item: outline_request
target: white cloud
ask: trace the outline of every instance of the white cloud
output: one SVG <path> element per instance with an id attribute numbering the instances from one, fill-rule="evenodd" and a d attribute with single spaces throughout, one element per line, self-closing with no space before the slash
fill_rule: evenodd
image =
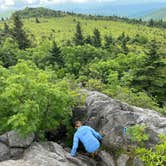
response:
<path id="1" fill-rule="evenodd" d="M 153 2 L 166 2 L 166 0 L 0 0 L 0 13 L 1 11 L 1 10 L 10 9 L 15 9 L 22 8 L 26 6 L 40 6 L 40 5 L 42 6 L 53 5 L 61 3 L 67 3 L 74 2 L 78 3 L 91 2 L 96 2 L 94 1 L 99 2 L 109 2 L 126 3 L 124 4 L 129 3 L 133 3 L 140 2 L 138 3 Z"/>

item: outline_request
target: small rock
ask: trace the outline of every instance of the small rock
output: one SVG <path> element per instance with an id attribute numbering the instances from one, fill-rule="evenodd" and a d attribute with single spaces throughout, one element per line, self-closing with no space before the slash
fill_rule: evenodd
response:
<path id="1" fill-rule="evenodd" d="M 123 154 L 118 158 L 117 162 L 117 166 L 128 166 L 126 165 L 129 158 L 129 156 L 125 154 Z"/>
<path id="2" fill-rule="evenodd" d="M 137 157 L 135 157 L 133 161 L 133 165 L 131 166 L 144 166 L 143 162 Z"/>

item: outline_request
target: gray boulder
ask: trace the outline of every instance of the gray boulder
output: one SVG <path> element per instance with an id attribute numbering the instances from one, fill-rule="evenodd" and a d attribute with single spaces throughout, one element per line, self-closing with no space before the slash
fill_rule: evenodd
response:
<path id="1" fill-rule="evenodd" d="M 80 119 L 84 120 L 85 124 L 89 125 L 96 129 L 98 131 L 104 136 L 103 143 L 106 147 L 110 148 L 110 146 L 120 147 L 127 146 L 128 143 L 124 132 L 124 128 L 129 127 L 136 124 L 142 125 L 146 125 L 147 127 L 146 132 L 149 134 L 150 138 L 146 145 L 155 145 L 158 141 L 158 134 L 162 134 L 166 135 L 166 117 L 163 116 L 157 112 L 156 112 L 152 110 L 139 108 L 134 106 L 131 106 L 125 103 L 115 100 L 108 96 L 98 92 L 94 91 L 89 91 L 85 90 L 82 92 L 87 94 L 85 106 L 82 107 L 82 110 L 85 110 L 79 112 L 79 117 L 83 117 Z M 77 115 L 74 109 L 73 114 Z M 74 119 L 78 119 L 80 118 L 74 117 Z M 78 111 L 78 107 L 77 109 L 76 111 Z"/>
<path id="2" fill-rule="evenodd" d="M 35 137 L 34 134 L 31 134 L 25 138 L 21 137 L 18 133 L 14 131 L 11 131 L 7 133 L 8 142 L 10 147 L 23 148 L 25 148 L 29 146 L 33 141 Z"/>
<path id="3" fill-rule="evenodd" d="M 95 166 L 96 164 L 97 163 L 93 160 L 85 156 L 78 155 L 77 157 L 71 157 L 69 153 L 64 150 L 61 146 L 56 143 L 50 142 L 46 142 L 42 143 L 34 143 L 26 150 L 25 151 L 22 159 L 16 160 L 12 160 L 4 161 L 0 163 L 1 166 L 14 166 L 12 165 L 19 166 Z"/>
<path id="4" fill-rule="evenodd" d="M 8 146 L 2 143 L 0 143 L 0 161 L 2 161 L 8 159 L 9 159 L 10 155 L 9 154 L 10 152 L 8 147 L 6 147 Z"/>

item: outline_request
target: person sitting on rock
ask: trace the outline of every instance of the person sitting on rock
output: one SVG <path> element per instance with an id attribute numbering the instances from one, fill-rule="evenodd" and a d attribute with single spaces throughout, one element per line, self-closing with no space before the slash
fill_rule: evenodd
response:
<path id="1" fill-rule="evenodd" d="M 102 136 L 92 128 L 88 126 L 82 125 L 82 122 L 80 121 L 76 121 L 75 123 L 75 127 L 77 130 L 74 135 L 73 142 L 73 144 L 72 149 L 70 153 L 73 158 L 76 154 L 77 149 L 78 147 L 79 141 L 81 141 L 83 145 L 85 148 L 85 149 L 88 153 L 92 153 L 93 154 L 97 152 L 100 147 L 100 142 L 98 142 L 102 140 Z"/>

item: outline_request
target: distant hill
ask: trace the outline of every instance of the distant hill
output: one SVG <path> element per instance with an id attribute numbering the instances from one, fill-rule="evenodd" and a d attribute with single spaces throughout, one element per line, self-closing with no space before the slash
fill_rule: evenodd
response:
<path id="1" fill-rule="evenodd" d="M 58 4 L 54 6 L 50 6 L 48 7 L 56 10 L 67 11 L 77 13 L 87 14 L 96 15 L 110 16 L 114 15 L 122 17 L 137 18 L 143 17 L 145 15 L 155 10 L 157 10 L 163 7 L 166 7 L 166 2 L 162 2 L 155 3 L 157 2 L 145 3 L 138 2 L 136 3 L 120 3 L 112 1 L 110 2 L 106 1 L 101 3 L 102 2 L 97 2 L 89 1 L 80 5 L 81 4 L 75 3 L 66 3 Z"/>
<path id="2" fill-rule="evenodd" d="M 25 8 L 25 9 L 14 12 L 13 14 L 17 14 L 22 18 L 38 17 L 58 17 L 65 16 L 66 14 L 66 13 L 61 11 L 57 11 L 50 9 L 41 7 L 35 8 L 27 8 L 29 7 Z"/>
<path id="3" fill-rule="evenodd" d="M 154 12 L 151 12 L 143 17 L 144 20 L 148 20 L 152 19 L 157 20 L 162 19 L 166 20 L 166 8 L 161 8 L 161 9 L 153 11 Z"/>

